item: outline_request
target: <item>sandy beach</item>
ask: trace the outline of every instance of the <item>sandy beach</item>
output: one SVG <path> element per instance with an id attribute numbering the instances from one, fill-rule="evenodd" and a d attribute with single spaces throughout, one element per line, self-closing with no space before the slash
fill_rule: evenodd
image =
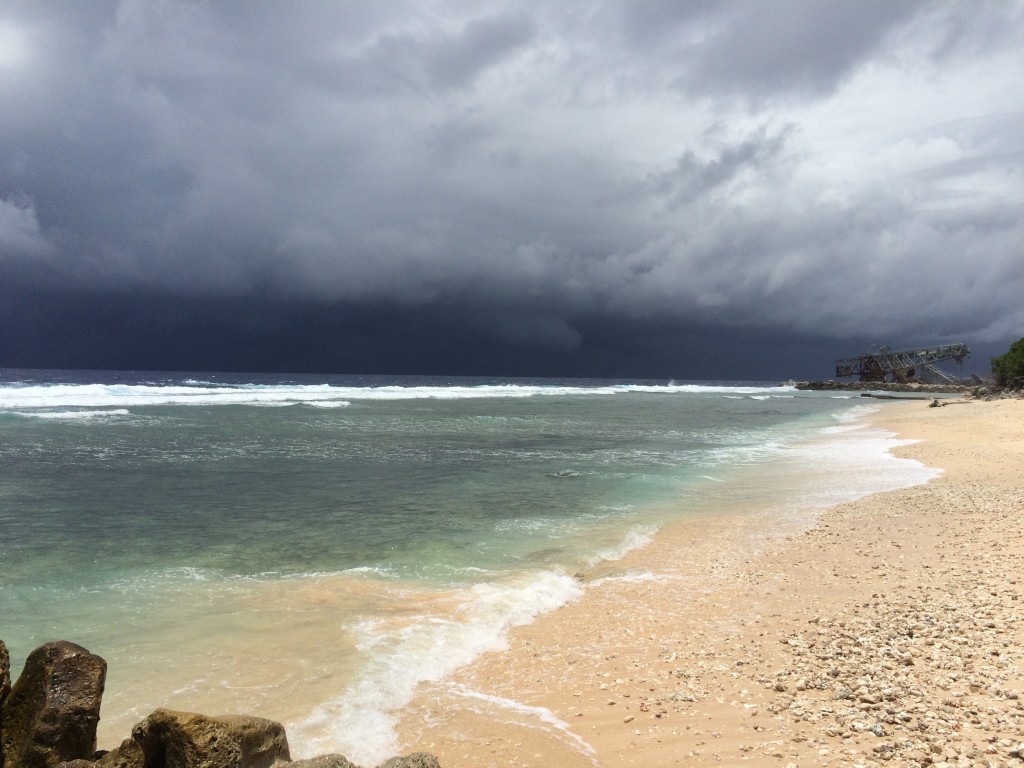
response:
<path id="1" fill-rule="evenodd" d="M 617 564 L 620 577 L 607 580 L 599 571 L 579 575 L 588 586 L 583 599 L 516 631 L 506 652 L 488 654 L 450 680 L 423 688 L 404 714 L 400 735 L 405 745 L 434 752 L 446 768 L 497 766 L 667 766 L 671 765 L 830 766 L 884 765 L 1019 766 L 1024 759 L 1024 635 L 1021 623 L 1024 568 L 1024 401 L 966 402 L 937 409 L 920 402 L 886 402 L 872 420 L 876 424 L 916 443 L 897 452 L 945 472 L 929 484 L 877 495 L 822 511 L 812 525 L 781 522 L 770 527 L 756 514 L 723 515 L 662 530 L 652 544 Z"/>

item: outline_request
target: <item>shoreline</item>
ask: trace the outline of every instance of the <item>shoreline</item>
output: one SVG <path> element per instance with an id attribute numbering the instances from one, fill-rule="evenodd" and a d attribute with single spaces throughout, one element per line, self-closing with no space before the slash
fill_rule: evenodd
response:
<path id="1" fill-rule="evenodd" d="M 128 593 L 160 599 L 117 599 L 113 612 L 95 610 L 77 599 L 68 617 L 96 618 L 92 637 L 76 632 L 63 633 L 103 655 L 112 663 L 100 732 L 102 746 L 113 746 L 146 714 L 158 706 L 202 712 L 248 712 L 279 720 L 299 737 L 295 746 L 305 757 L 324 744 L 345 753 L 371 742 L 364 763 L 390 753 L 390 714 L 407 701 L 419 679 L 436 679 L 468 658 L 460 652 L 502 647 L 509 622 L 520 623 L 547 589 L 506 589 L 521 586 L 512 568 L 496 590 L 470 583 L 469 593 L 452 591 L 447 581 L 425 593 L 398 580 L 344 577 L 340 574 L 304 574 L 298 579 L 218 579 L 214 570 L 210 584 L 190 567 L 162 578 L 127 581 Z M 721 403 L 723 410 L 770 416 L 753 440 L 724 438 L 714 461 L 701 461 L 702 475 L 685 496 L 744 502 L 765 496 L 757 467 L 786 447 L 798 447 L 804 436 L 842 421 L 834 408 L 845 412 L 852 403 L 823 398 L 805 408 L 787 391 L 740 388 L 740 403 Z M 610 536 L 565 536 L 564 545 L 550 546 L 542 529 L 533 558 L 522 574 L 551 574 L 559 578 L 563 602 L 574 599 L 578 587 L 571 574 L 586 569 L 590 580 L 615 573 L 630 536 L 647 538 L 638 522 L 650 522 L 647 531 L 664 526 L 664 519 L 707 506 L 699 502 L 679 509 L 656 493 L 642 493 L 649 485 L 643 482 L 622 497 L 625 504 L 607 507 L 610 524 L 597 531 Z M 618 446 L 623 429 L 638 431 L 641 444 L 652 427 L 629 399 L 609 402 L 577 399 L 603 425 L 614 414 L 620 421 L 612 440 Z M 375 619 L 365 627 L 345 621 L 354 603 L 379 604 L 379 587 L 401 598 L 390 625 Z M 374 664 L 344 666 L 344 646 L 365 637 L 375 644 L 366 655 Z M 782 495 L 800 472 L 771 473 L 769 481 Z M 643 401 L 685 409 L 690 399 L 640 397 Z M 874 465 L 879 446 L 847 451 Z M 107 424 L 93 431 L 104 443 L 112 441 Z M 716 401 L 735 392 L 728 389 L 696 402 Z M 599 557 L 615 562 L 599 570 L 593 563 Z M 822 482 L 812 485 L 830 492 L 840 486 Z M 788 410 L 800 416 L 774 425 Z M 563 553 L 577 550 L 587 557 L 569 559 Z M 806 460 L 802 452 L 799 461 L 770 461 L 795 466 Z M 489 627 L 497 630 L 489 640 L 480 634 Z M 633 520 L 624 540 L 623 519 Z M 747 484 L 728 481 L 745 475 Z M 107 643 L 109 632 L 120 644 Z M 833 443 L 849 442 L 838 434 Z M 557 403 L 549 411 L 565 412 Z M 339 625 L 353 631 L 339 634 Z M 445 627 L 456 627 L 456 638 Z M 862 473 L 872 488 L 872 476 Z"/>
<path id="2" fill-rule="evenodd" d="M 597 766 L 640 765 L 990 765 L 1013 761 L 1024 736 L 1024 662 L 1016 574 L 1024 563 L 1019 517 L 1024 501 L 1017 474 L 1024 458 L 1024 401 L 975 402 L 965 408 L 931 410 L 919 403 L 887 403 L 868 423 L 920 442 L 894 451 L 945 472 L 927 484 L 876 494 L 821 511 L 808 529 L 765 535 L 757 515 L 717 518 L 715 531 L 699 531 L 699 520 L 677 524 L 620 564 L 623 577 L 591 582 L 582 599 L 513 632 L 509 651 L 488 654 L 443 682 L 424 685 L 403 714 L 400 741 L 435 753 L 445 767 L 524 765 Z"/>

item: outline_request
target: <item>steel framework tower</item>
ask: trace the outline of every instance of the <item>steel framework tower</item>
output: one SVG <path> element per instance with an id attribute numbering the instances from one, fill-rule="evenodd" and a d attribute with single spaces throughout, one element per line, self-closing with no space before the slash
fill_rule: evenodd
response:
<path id="1" fill-rule="evenodd" d="M 940 369 L 936 367 L 935 363 L 947 360 L 953 360 L 960 364 L 971 352 L 963 342 L 954 344 L 907 350 L 893 351 L 887 346 L 881 346 L 877 352 L 859 356 L 836 359 L 836 378 L 857 375 L 861 381 L 885 381 L 889 375 L 892 381 L 907 382 L 916 380 L 932 383 L 937 382 L 956 383 L 956 379 Z"/>

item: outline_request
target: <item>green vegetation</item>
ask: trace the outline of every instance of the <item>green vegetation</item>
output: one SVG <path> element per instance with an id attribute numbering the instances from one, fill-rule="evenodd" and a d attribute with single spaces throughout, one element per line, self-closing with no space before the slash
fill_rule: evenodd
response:
<path id="1" fill-rule="evenodd" d="M 1024 377 L 1024 337 L 1010 345 L 1008 352 L 991 360 L 992 371 L 998 385 L 1005 386 L 1011 379 Z"/>

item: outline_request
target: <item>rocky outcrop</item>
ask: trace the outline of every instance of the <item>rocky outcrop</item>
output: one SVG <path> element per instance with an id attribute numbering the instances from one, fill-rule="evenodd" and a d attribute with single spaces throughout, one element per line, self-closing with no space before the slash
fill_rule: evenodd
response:
<path id="1" fill-rule="evenodd" d="M 211 717 L 199 714 L 158 709 L 134 727 L 131 738 L 91 764 L 95 768 L 253 768 L 272 768 L 291 762 L 285 730 L 281 724 L 267 719 L 238 715 Z M 83 768 L 82 764 L 66 765 L 61 768 Z"/>
<path id="2" fill-rule="evenodd" d="M 288 766 L 288 768 L 360 768 L 341 755 L 335 754 L 329 754 L 303 760 L 295 761 Z"/>
<path id="3" fill-rule="evenodd" d="M 4 761 L 2 740 L 4 703 L 9 694 L 11 689 L 10 668 L 9 653 L 4 643 L 0 639 L 0 768 L 4 768 Z"/>
<path id="4" fill-rule="evenodd" d="M 144 758 L 140 745 L 128 738 L 119 747 L 110 752 L 98 752 L 93 759 L 80 759 L 61 763 L 57 768 L 96 768 L 100 765 L 104 768 L 139 768 L 145 764 Z"/>
<path id="5" fill-rule="evenodd" d="M 402 757 L 394 757 L 377 767 L 379 768 L 440 768 L 437 758 L 431 754 L 423 752 L 418 752 Z"/>
<path id="6" fill-rule="evenodd" d="M 830 391 L 871 391 L 913 393 L 931 393 L 964 394 L 970 391 L 973 387 L 959 384 L 937 384 L 886 382 L 838 381 L 831 380 L 827 381 L 804 381 L 798 382 L 794 385 L 797 390 Z"/>
<path id="7" fill-rule="evenodd" d="M 6 768 L 53 768 L 63 761 L 92 757 L 96 749 L 96 732 L 106 672 L 106 662 L 82 647 L 69 642 L 59 641 L 40 646 L 29 655 L 23 671 L 4 702 L 0 741 Z"/>
<path id="8" fill-rule="evenodd" d="M 239 714 L 212 717 L 200 714 L 158 709 L 134 727 L 131 736 L 110 752 L 96 752 L 96 731 L 106 672 L 106 661 L 81 647 L 64 641 L 45 644 L 31 653 L 15 686 L 11 686 L 7 648 L 0 640 L 0 768 L 284 768 L 359 768 L 342 755 L 332 754 L 292 762 L 285 729 L 279 722 Z M 385 761 L 379 768 L 441 768 L 435 756 L 419 752 Z"/>
<path id="9" fill-rule="evenodd" d="M 1019 399 L 1024 399 L 1024 378 L 1015 378 L 1007 382 L 1004 386 L 1000 386 L 993 383 L 981 385 L 971 389 L 967 396 L 968 398 L 988 401 L 998 399 L 1006 399 L 1010 398 Z"/>

